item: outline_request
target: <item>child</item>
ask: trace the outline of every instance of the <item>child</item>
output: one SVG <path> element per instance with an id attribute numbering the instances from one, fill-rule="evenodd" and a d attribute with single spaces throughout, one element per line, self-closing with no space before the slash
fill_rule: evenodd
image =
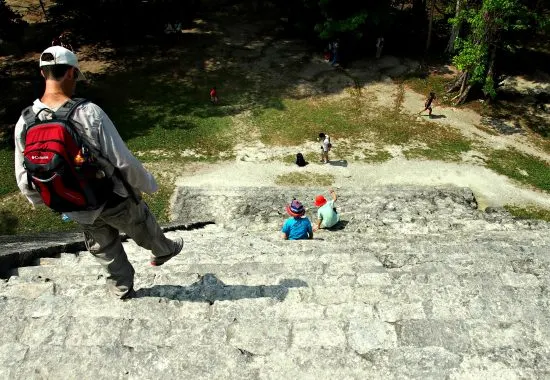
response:
<path id="1" fill-rule="evenodd" d="M 313 232 L 311 222 L 307 217 L 303 217 L 306 211 L 303 205 L 298 201 L 295 198 L 290 204 L 286 206 L 286 211 L 291 217 L 286 220 L 281 230 L 283 239 L 290 240 L 313 239 Z"/>
<path id="2" fill-rule="evenodd" d="M 333 200 L 329 201 L 322 195 L 318 195 L 314 201 L 315 206 L 319 207 L 317 215 L 317 221 L 313 231 L 316 231 L 321 228 L 330 228 L 336 225 L 339 221 L 339 215 L 336 210 L 334 203 L 337 199 L 336 193 L 333 189 L 329 189 L 329 192 Z"/>
<path id="3" fill-rule="evenodd" d="M 210 91 L 210 97 L 212 104 L 217 104 L 219 100 L 217 95 L 217 91 L 215 85 Z"/>
<path id="4" fill-rule="evenodd" d="M 295 162 L 299 167 L 303 167 L 307 165 L 309 163 L 307 162 L 306 162 L 304 157 L 302 153 L 297 153 L 296 158 L 296 162 Z"/>
<path id="5" fill-rule="evenodd" d="M 418 113 L 420 114 L 425 111 L 428 110 L 429 112 L 428 116 L 431 116 L 432 114 L 432 108 L 431 106 L 434 99 L 435 101 L 436 96 L 434 92 L 430 92 L 429 96 L 425 103 L 425 108 L 421 111 Z"/>

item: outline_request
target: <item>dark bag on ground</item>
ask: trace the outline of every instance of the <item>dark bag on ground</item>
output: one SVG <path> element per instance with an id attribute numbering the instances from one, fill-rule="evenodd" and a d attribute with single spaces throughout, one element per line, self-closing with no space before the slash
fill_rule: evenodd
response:
<path id="1" fill-rule="evenodd" d="M 301 167 L 303 167 L 307 165 L 308 164 L 305 160 L 302 153 L 297 153 L 296 158 L 296 164 Z"/>
<path id="2" fill-rule="evenodd" d="M 44 109 L 35 114 L 31 105 L 21 112 L 25 122 L 25 129 L 23 134 L 24 152 L 24 166 L 27 172 L 28 186 L 37 190 L 45 204 L 54 211 L 63 212 L 93 210 L 103 205 L 112 194 L 113 182 L 111 178 L 107 177 L 90 148 L 85 145 L 77 129 L 71 120 L 71 116 L 77 106 L 86 101 L 85 99 L 76 99 L 68 101 L 56 111 Z M 41 112 L 48 112 L 53 117 L 42 121 L 38 117 Z"/>

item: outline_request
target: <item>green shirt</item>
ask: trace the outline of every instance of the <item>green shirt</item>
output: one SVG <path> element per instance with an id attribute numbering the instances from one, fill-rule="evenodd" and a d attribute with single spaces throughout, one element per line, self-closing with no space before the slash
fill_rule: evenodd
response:
<path id="1" fill-rule="evenodd" d="M 326 204 L 319 208 L 317 213 L 318 219 L 322 219 L 321 228 L 331 228 L 339 222 L 339 214 L 334 211 L 334 201 L 330 199 Z"/>

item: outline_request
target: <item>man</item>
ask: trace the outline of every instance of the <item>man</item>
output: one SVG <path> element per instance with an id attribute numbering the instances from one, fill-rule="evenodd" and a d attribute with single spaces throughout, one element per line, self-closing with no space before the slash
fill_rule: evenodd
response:
<path id="1" fill-rule="evenodd" d="M 379 37 L 376 42 L 376 57 L 378 60 L 381 56 L 382 50 L 384 46 L 384 39 L 383 37 Z"/>
<path id="2" fill-rule="evenodd" d="M 329 162 L 328 153 L 331 148 L 330 137 L 324 133 L 319 133 L 319 139 L 322 143 L 321 150 L 322 151 L 321 156 L 321 160 L 319 160 L 323 163 L 327 163 Z"/>
<path id="3" fill-rule="evenodd" d="M 130 298 L 136 294 L 133 289 L 134 269 L 128 260 L 120 239 L 119 231 L 123 231 L 142 247 L 152 251 L 151 265 L 158 266 L 180 253 L 183 247 L 182 238 L 173 241 L 165 237 L 160 227 L 140 196 L 141 192 L 152 193 L 158 189 L 155 179 L 129 151 L 112 122 L 103 110 L 94 103 L 85 102 L 76 108 L 71 118 L 81 138 L 92 151 L 96 152 L 104 165 L 106 174 L 118 172 L 121 176 L 112 175 L 113 191 L 108 200 L 95 210 L 87 211 L 66 212 L 67 216 L 82 227 L 87 248 L 101 263 L 109 274 L 107 281 L 108 289 L 117 297 L 121 299 Z M 72 51 L 60 46 L 51 46 L 41 54 L 40 63 L 41 73 L 45 80 L 45 90 L 41 98 L 34 101 L 32 109 L 42 121 L 51 116 L 48 112 L 38 112 L 45 108 L 55 111 L 66 103 L 75 92 L 77 81 L 85 79 L 79 68 L 77 57 Z M 19 188 L 33 205 L 42 204 L 42 199 L 36 190 L 28 187 L 27 173 L 23 163 L 25 121 L 22 116 L 15 126 L 15 173 Z"/>

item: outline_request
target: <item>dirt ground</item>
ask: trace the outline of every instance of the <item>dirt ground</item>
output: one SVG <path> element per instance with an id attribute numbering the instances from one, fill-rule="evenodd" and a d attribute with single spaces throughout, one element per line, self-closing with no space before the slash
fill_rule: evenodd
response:
<path id="1" fill-rule="evenodd" d="M 248 109 L 232 118 L 237 130 L 252 131 L 234 147 L 235 160 L 214 164 L 194 164 L 177 171 L 182 176 L 172 179 L 177 185 L 194 186 L 274 186 L 277 176 L 298 170 L 323 174 L 329 173 L 334 175 L 336 188 L 397 184 L 430 185 L 436 186 L 451 185 L 470 187 L 476 195 L 481 206 L 532 205 L 550 209 L 550 195 L 521 186 L 502 175 L 497 174 L 484 167 L 485 156 L 476 146 L 497 149 L 512 148 L 544 160 L 550 165 L 550 155 L 533 142 L 533 136 L 527 133 L 499 134 L 483 126 L 481 115 L 468 108 L 445 107 L 435 103 L 434 118 L 429 119 L 435 127 L 441 125 L 453 128 L 475 143 L 474 149 L 463 155 L 461 163 L 405 159 L 402 146 L 386 146 L 382 148 L 392 156 L 388 162 L 370 164 L 353 160 L 347 157 L 332 157 L 332 161 L 328 166 L 314 161 L 304 168 L 279 162 L 281 158 L 298 152 L 319 151 L 319 143 L 309 142 L 302 145 L 280 147 L 266 146 L 259 141 L 252 126 L 246 125 Z M 225 44 L 231 41 L 234 54 L 246 54 L 245 60 L 237 56 L 224 59 L 227 65 L 241 65 L 244 71 L 249 71 L 251 77 L 276 65 L 290 67 L 296 72 L 292 78 L 294 95 L 305 96 L 350 97 L 350 89 L 356 89 L 358 83 L 364 83 L 360 90 L 374 105 L 395 107 L 401 112 L 424 120 L 428 116 L 416 116 L 423 107 L 425 96 L 407 87 L 400 91 L 397 78 L 418 68 L 419 63 L 412 60 L 386 56 L 379 60 L 369 59 L 353 62 L 345 68 L 333 68 L 319 56 L 311 56 L 302 41 L 269 40 L 257 33 L 258 25 L 242 25 L 226 27 L 201 21 L 195 28 L 184 33 L 221 33 L 225 37 L 219 42 Z M 113 63 L 100 60 L 92 47 L 83 47 L 79 52 L 84 72 L 103 73 Z M 207 64 L 217 65 L 216 55 L 224 48 L 219 46 L 208 46 L 201 52 Z M 351 157 L 360 157 L 368 142 L 338 141 L 352 147 Z M 319 94 L 320 76 L 329 93 Z M 197 156 L 193 150 L 185 150 L 181 156 Z M 269 80 L 278 81 L 285 80 L 284 76 L 272 75 Z M 149 167 L 156 172 L 163 169 L 157 164 L 151 163 Z M 451 72 L 448 67 L 441 67 L 442 72 Z M 530 86 L 524 81 L 518 81 L 523 86 Z M 335 75 L 325 75 L 332 71 Z M 531 86 L 541 86 L 535 82 Z"/>

